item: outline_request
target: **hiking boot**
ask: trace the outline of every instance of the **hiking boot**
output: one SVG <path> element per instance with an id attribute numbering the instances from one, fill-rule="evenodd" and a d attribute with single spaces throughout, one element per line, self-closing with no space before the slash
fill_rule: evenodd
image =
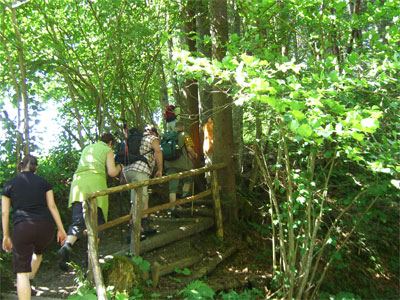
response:
<path id="1" fill-rule="evenodd" d="M 147 236 L 152 235 L 156 233 L 157 233 L 157 229 L 155 227 L 151 226 L 149 221 L 148 218 L 142 218 L 142 233 Z"/>
<path id="2" fill-rule="evenodd" d="M 68 264 L 70 261 L 70 257 L 72 253 L 72 249 L 70 245 L 66 244 L 64 244 L 57 252 L 57 259 L 60 269 L 64 271 L 68 271 Z"/>
<path id="3" fill-rule="evenodd" d="M 129 226 L 128 234 L 126 238 L 126 243 L 129 244 L 131 243 L 131 227 Z M 140 234 L 140 241 L 142 241 L 146 239 L 147 237 L 146 233 L 142 230 Z"/>

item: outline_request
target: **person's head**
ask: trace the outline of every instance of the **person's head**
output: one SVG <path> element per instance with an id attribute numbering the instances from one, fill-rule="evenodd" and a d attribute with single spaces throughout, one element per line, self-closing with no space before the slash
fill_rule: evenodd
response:
<path id="1" fill-rule="evenodd" d="M 107 133 L 101 136 L 100 141 L 101 141 L 107 144 L 107 145 L 114 146 L 115 142 L 115 140 L 114 136 L 110 133 Z"/>
<path id="2" fill-rule="evenodd" d="M 157 137 L 159 136 L 158 131 L 156 127 L 152 126 L 148 125 L 150 126 L 146 126 L 145 131 Z"/>
<path id="3" fill-rule="evenodd" d="M 175 123 L 175 125 L 174 129 L 177 130 L 184 130 L 185 126 L 186 125 L 182 122 L 179 121 Z"/>
<path id="4" fill-rule="evenodd" d="M 38 163 L 37 158 L 31 155 L 26 155 L 20 163 L 19 167 L 19 171 L 25 171 L 36 172 L 38 165 Z"/>

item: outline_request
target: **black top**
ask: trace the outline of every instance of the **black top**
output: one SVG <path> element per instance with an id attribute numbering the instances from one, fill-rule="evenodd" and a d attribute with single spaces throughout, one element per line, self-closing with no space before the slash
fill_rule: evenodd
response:
<path id="1" fill-rule="evenodd" d="M 14 225 L 21 221 L 36 220 L 52 220 L 52 217 L 47 205 L 46 198 L 46 192 L 52 189 L 51 185 L 43 178 L 29 171 L 22 172 L 7 182 L 2 191 L 2 195 L 3 195 L 11 199 L 11 204 L 13 208 L 13 223 Z"/>

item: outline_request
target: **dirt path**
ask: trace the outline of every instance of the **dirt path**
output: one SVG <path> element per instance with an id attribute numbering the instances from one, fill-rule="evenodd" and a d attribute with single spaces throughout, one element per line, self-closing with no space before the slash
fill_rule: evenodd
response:
<path id="1" fill-rule="evenodd" d="M 256 255 L 265 245 L 257 245 L 252 249 L 243 248 L 249 243 L 240 243 L 244 236 L 234 236 L 238 233 L 226 233 L 223 244 L 215 238 L 215 229 L 213 228 L 142 254 L 143 259 L 149 261 L 152 265 L 156 262 L 165 265 L 183 258 L 203 255 L 204 257 L 215 254 L 215 249 L 219 247 L 223 248 L 235 244 L 239 249 L 235 255 L 216 269 L 214 273 L 204 278 L 210 286 L 214 285 L 219 289 L 223 288 L 227 282 L 243 281 L 248 282 L 248 278 L 251 273 L 248 265 L 255 265 Z M 46 252 L 40 269 L 33 283 L 34 289 L 32 296 L 40 296 L 49 299 L 66 299 L 71 293 L 75 292 L 80 282 L 76 279 L 87 273 L 87 239 L 83 238 L 74 245 L 74 253 L 72 259 L 78 268 L 65 272 L 60 270 L 57 263 L 56 252 L 60 247 L 55 243 Z M 126 240 L 127 234 L 127 225 L 125 224 L 104 231 L 99 247 L 99 257 L 103 258 L 124 249 L 128 249 L 129 245 Z M 185 281 L 187 284 L 187 275 L 179 274 L 175 272 L 159 278 L 159 285 L 155 288 L 148 286 L 149 293 L 158 293 L 162 295 L 173 295 L 185 287 Z M 156 227 L 158 231 L 157 235 L 179 228 L 183 231 L 188 223 L 199 222 L 194 218 L 181 217 L 172 221 L 165 221 L 165 214 L 151 215 L 152 225 Z M 5 299 L 15 299 L 16 288 L 12 287 L 7 290 L 2 289 L 2 293 L 9 293 Z M 191 273 L 203 266 L 195 266 L 189 268 Z M 266 274 L 263 270 L 260 274 Z"/>
<path id="2" fill-rule="evenodd" d="M 56 257 L 57 244 L 44 254 L 44 260 L 40 269 L 33 283 L 34 289 L 32 296 L 37 296 L 46 297 L 52 299 L 66 299 L 73 292 L 77 289 L 79 282 L 75 282 L 80 273 L 85 274 L 87 270 L 86 253 L 86 239 L 82 239 L 75 244 L 74 249 L 73 260 L 81 269 L 81 271 L 72 269 L 68 272 L 64 272 L 58 268 Z M 143 254 L 142 257 L 151 263 L 157 262 L 164 265 L 186 257 L 199 255 L 207 253 L 207 249 L 211 249 L 215 248 L 215 240 L 214 229 L 211 229 L 165 246 Z M 112 228 L 105 231 L 99 246 L 99 250 L 100 258 L 114 253 L 130 247 L 126 240 L 127 233 L 125 224 L 121 232 L 121 227 Z M 152 225 L 156 227 L 159 234 L 179 228 L 185 231 L 185 226 L 189 223 L 197 222 L 195 219 L 190 220 L 186 218 L 181 221 L 178 219 L 169 222 L 159 217 L 152 217 Z M 157 288 L 152 288 L 152 292 L 161 292 L 166 293 L 170 290 L 172 291 L 183 288 L 182 283 L 183 279 L 181 274 L 174 274 L 164 278 L 161 277 Z M 15 293 L 15 289 L 10 291 L 11 295 Z"/>

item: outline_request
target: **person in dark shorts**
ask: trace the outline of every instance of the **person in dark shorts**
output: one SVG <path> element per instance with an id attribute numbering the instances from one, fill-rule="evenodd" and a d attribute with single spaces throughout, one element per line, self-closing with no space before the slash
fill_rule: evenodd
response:
<path id="1" fill-rule="evenodd" d="M 113 149 L 115 144 L 115 137 L 110 133 L 106 133 L 101 136 L 100 141 L 86 146 L 83 150 L 76 170 L 74 174 L 70 190 L 68 206 L 72 209 L 72 221 L 68 229 L 66 242 L 57 252 L 58 262 L 59 266 L 63 271 L 67 271 L 73 250 L 73 246 L 78 239 L 82 237 L 86 227 L 83 214 L 83 204 L 88 193 L 107 189 L 107 174 L 111 177 L 115 177 L 122 171 L 123 164 L 115 165 Z M 97 197 L 98 215 L 98 225 L 104 224 L 107 220 L 109 204 L 108 195 Z"/>
<path id="2" fill-rule="evenodd" d="M 8 181 L 5 185 L 2 191 L 2 215 L 3 237 L 2 248 L 8 253 L 13 252 L 13 270 L 17 275 L 17 291 L 19 300 L 31 299 L 31 295 L 30 280 L 33 279 L 40 266 L 43 254 L 53 240 L 55 232 L 54 221 L 58 229 L 57 236 L 57 242 L 63 245 L 67 237 L 56 205 L 54 201 L 54 195 L 51 185 L 43 178 L 35 174 L 38 168 L 37 160 L 34 156 L 26 155 L 20 165 L 20 173 Z M 11 237 L 9 221 L 10 205 L 13 209 L 13 225 Z"/>

